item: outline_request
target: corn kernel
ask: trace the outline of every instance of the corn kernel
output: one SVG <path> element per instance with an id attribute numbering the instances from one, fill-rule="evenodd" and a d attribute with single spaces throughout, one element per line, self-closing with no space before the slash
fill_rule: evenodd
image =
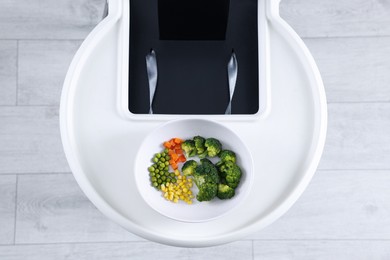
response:
<path id="1" fill-rule="evenodd" d="M 172 202 L 177 203 L 181 200 L 188 204 L 192 204 L 193 203 L 192 199 L 194 198 L 191 188 L 193 185 L 193 181 L 191 178 L 187 178 L 186 176 L 181 175 L 179 170 L 175 170 L 174 173 L 178 180 L 174 183 L 166 183 L 161 185 L 160 188 L 163 193 L 164 198 Z"/>

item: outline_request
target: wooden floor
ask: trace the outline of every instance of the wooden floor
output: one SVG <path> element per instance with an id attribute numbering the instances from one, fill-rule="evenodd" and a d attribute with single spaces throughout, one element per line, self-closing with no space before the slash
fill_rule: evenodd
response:
<path id="1" fill-rule="evenodd" d="M 72 57 L 84 38 L 100 20 L 103 12 L 104 0 L 0 0 L 0 259 L 10 260 L 19 259 L 241 259 L 390 259 L 390 0 L 284 0 L 281 4 L 281 14 L 304 39 L 316 60 L 323 76 L 329 103 L 329 130 L 324 155 L 317 173 L 305 193 L 286 215 L 264 230 L 238 242 L 214 248 L 200 249 L 173 248 L 149 242 L 127 232 L 107 219 L 87 200 L 74 180 L 64 156 L 59 135 L 58 110 L 62 82 Z"/>

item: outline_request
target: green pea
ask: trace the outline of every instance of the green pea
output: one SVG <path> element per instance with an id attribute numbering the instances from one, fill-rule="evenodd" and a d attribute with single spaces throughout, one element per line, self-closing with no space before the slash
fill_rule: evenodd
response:
<path id="1" fill-rule="evenodd" d="M 169 167 L 167 166 L 163 169 L 166 171 L 170 170 L 169 169 Z"/>
<path id="2" fill-rule="evenodd" d="M 154 157 L 153 160 L 153 162 L 157 163 L 159 161 L 158 158 Z"/>
<path id="3" fill-rule="evenodd" d="M 161 179 L 161 180 L 165 181 L 166 180 L 166 176 L 162 176 Z"/>
<path id="4" fill-rule="evenodd" d="M 175 178 L 175 174 L 174 173 L 170 173 L 170 177 L 173 178 Z"/>
<path id="5" fill-rule="evenodd" d="M 151 171 L 150 176 L 154 177 L 152 176 L 155 176 L 155 174 L 156 173 L 152 172 Z"/>
<path id="6" fill-rule="evenodd" d="M 159 178 L 162 176 L 160 174 L 155 174 L 157 175 L 154 177 Z"/>
<path id="7" fill-rule="evenodd" d="M 155 156 L 158 158 L 161 158 L 161 154 L 159 153 L 158 152 Z"/>
<path id="8" fill-rule="evenodd" d="M 153 184 L 154 187 L 157 187 L 158 185 L 157 181 L 156 183 L 155 181 Z"/>
<path id="9" fill-rule="evenodd" d="M 165 150 L 164 148 L 164 152 L 167 153 L 170 151 L 166 148 Z"/>
<path id="10" fill-rule="evenodd" d="M 157 169 L 153 172 L 158 173 L 161 171 L 158 169 Z"/>
<path id="11" fill-rule="evenodd" d="M 155 168 L 152 166 L 151 166 L 147 169 L 151 172 L 154 172 Z"/>
<path id="12" fill-rule="evenodd" d="M 169 162 L 167 160 L 165 163 L 166 166 L 169 166 Z"/>
<path id="13" fill-rule="evenodd" d="M 178 181 L 176 179 L 172 179 L 172 183 L 176 183 Z"/>
<path id="14" fill-rule="evenodd" d="M 153 177 L 151 178 L 152 182 L 156 182 L 157 180 L 157 178 L 155 177 Z"/>
<path id="15" fill-rule="evenodd" d="M 170 156 L 166 155 L 168 156 L 165 156 L 165 159 L 168 161 L 171 159 Z"/>
<path id="16" fill-rule="evenodd" d="M 160 159 L 161 162 L 165 162 L 167 160 L 163 157 L 161 158 Z"/>
<path id="17" fill-rule="evenodd" d="M 161 178 L 160 180 L 159 178 L 157 181 L 158 184 L 161 184 L 162 182 Z"/>
<path id="18" fill-rule="evenodd" d="M 164 163 L 160 163 L 159 165 L 160 169 L 164 169 L 165 168 L 165 164 Z"/>

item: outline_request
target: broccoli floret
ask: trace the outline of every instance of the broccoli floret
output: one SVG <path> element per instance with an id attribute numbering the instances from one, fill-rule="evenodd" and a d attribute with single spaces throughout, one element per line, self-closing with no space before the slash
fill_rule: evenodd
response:
<path id="1" fill-rule="evenodd" d="M 186 162 L 185 163 L 182 168 L 182 172 L 184 176 L 186 176 L 193 175 L 195 172 L 196 167 L 198 166 L 197 162 L 193 160 L 190 160 Z"/>
<path id="2" fill-rule="evenodd" d="M 206 158 L 204 158 L 200 160 L 201 164 L 206 164 L 214 166 L 212 162 L 208 159 Z"/>
<path id="3" fill-rule="evenodd" d="M 197 187 L 199 188 L 204 184 L 209 182 L 209 180 L 207 176 L 203 174 L 199 174 L 195 169 L 195 172 L 193 176 L 193 179 Z M 199 166 L 196 168 L 200 167 L 202 166 Z"/>
<path id="4" fill-rule="evenodd" d="M 235 196 L 235 190 L 227 185 L 223 184 L 219 184 L 218 187 L 217 197 L 222 200 L 229 199 L 230 199 Z"/>
<path id="5" fill-rule="evenodd" d="M 219 156 L 221 160 L 221 162 L 225 162 L 230 161 L 234 163 L 236 163 L 236 155 L 233 151 L 227 150 L 223 150 L 219 155 Z"/>
<path id="6" fill-rule="evenodd" d="M 199 136 L 195 136 L 193 139 L 193 141 L 194 141 L 197 152 L 198 156 L 199 155 L 203 154 L 206 150 L 205 143 L 205 139 L 203 137 Z"/>
<path id="7" fill-rule="evenodd" d="M 195 142 L 192 140 L 185 140 L 181 145 L 181 147 L 184 151 L 187 158 L 195 156 L 197 153 L 196 147 L 195 146 Z"/>
<path id="8" fill-rule="evenodd" d="M 217 195 L 218 189 L 218 185 L 215 183 L 204 183 L 199 189 L 199 191 L 196 197 L 198 201 L 202 202 L 203 201 L 209 201 L 213 199 Z"/>
<path id="9" fill-rule="evenodd" d="M 205 145 L 207 149 L 207 152 L 209 157 L 215 157 L 220 153 L 222 149 L 222 145 L 219 140 L 218 140 L 214 138 L 208 138 L 207 140 L 206 138 Z"/>
<path id="10" fill-rule="evenodd" d="M 219 172 L 220 176 L 223 180 L 222 179 L 221 183 L 225 183 L 230 187 L 234 189 L 239 185 L 242 174 L 241 169 L 234 163 L 230 161 L 228 161 L 219 166 Z"/>
<path id="11" fill-rule="evenodd" d="M 219 181 L 219 177 L 217 168 L 212 164 L 212 162 L 207 159 L 201 159 L 201 165 L 198 165 L 195 169 L 194 178 L 195 182 L 199 189 L 203 183 L 207 183 L 209 182 L 214 183 L 218 183 Z"/>
<path id="12" fill-rule="evenodd" d="M 203 153 L 198 155 L 198 157 L 202 159 L 207 157 L 208 155 L 208 153 L 206 149 Z"/>
<path id="13" fill-rule="evenodd" d="M 215 197 L 217 193 L 219 180 L 218 170 L 213 164 L 212 162 L 207 159 L 201 159 L 201 164 L 196 167 L 193 175 L 194 181 L 197 186 L 199 190 L 197 197 L 197 201 L 209 201 Z"/>
<path id="14" fill-rule="evenodd" d="M 209 171 L 209 170 L 210 168 L 206 167 L 208 166 L 198 165 L 195 170 L 195 172 L 193 176 L 194 177 L 194 181 L 198 188 L 199 188 L 205 183 L 218 183 L 219 181 L 219 177 L 218 173 L 212 170 L 212 171 Z M 208 173 L 205 172 L 208 171 L 210 172 Z"/>

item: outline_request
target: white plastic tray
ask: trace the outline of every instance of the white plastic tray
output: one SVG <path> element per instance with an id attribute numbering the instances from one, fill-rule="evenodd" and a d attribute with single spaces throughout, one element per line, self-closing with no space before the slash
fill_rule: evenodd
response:
<path id="1" fill-rule="evenodd" d="M 70 66 L 63 90 L 60 113 L 62 141 L 69 164 L 78 183 L 90 200 L 108 217 L 130 231 L 144 238 L 169 245 L 193 247 L 211 246 L 237 240 L 270 224 L 287 211 L 303 192 L 315 172 L 324 146 L 327 120 L 326 101 L 323 84 L 314 60 L 300 38 L 278 15 L 279 1 L 259 0 L 259 28 L 262 39 L 259 46 L 261 58 L 260 71 L 261 85 L 260 91 L 261 107 L 257 115 L 205 116 L 201 118 L 220 122 L 238 134 L 248 147 L 254 159 L 254 172 L 253 187 L 247 198 L 236 208 L 220 218 L 209 222 L 187 223 L 173 220 L 163 216 L 149 207 L 138 193 L 134 177 L 134 162 L 139 148 L 145 136 L 159 125 L 169 120 L 181 118 L 198 118 L 197 116 L 147 115 L 134 115 L 127 110 L 128 19 L 129 11 L 128 0 L 109 0 L 109 14 L 94 30 L 83 43 Z"/>

